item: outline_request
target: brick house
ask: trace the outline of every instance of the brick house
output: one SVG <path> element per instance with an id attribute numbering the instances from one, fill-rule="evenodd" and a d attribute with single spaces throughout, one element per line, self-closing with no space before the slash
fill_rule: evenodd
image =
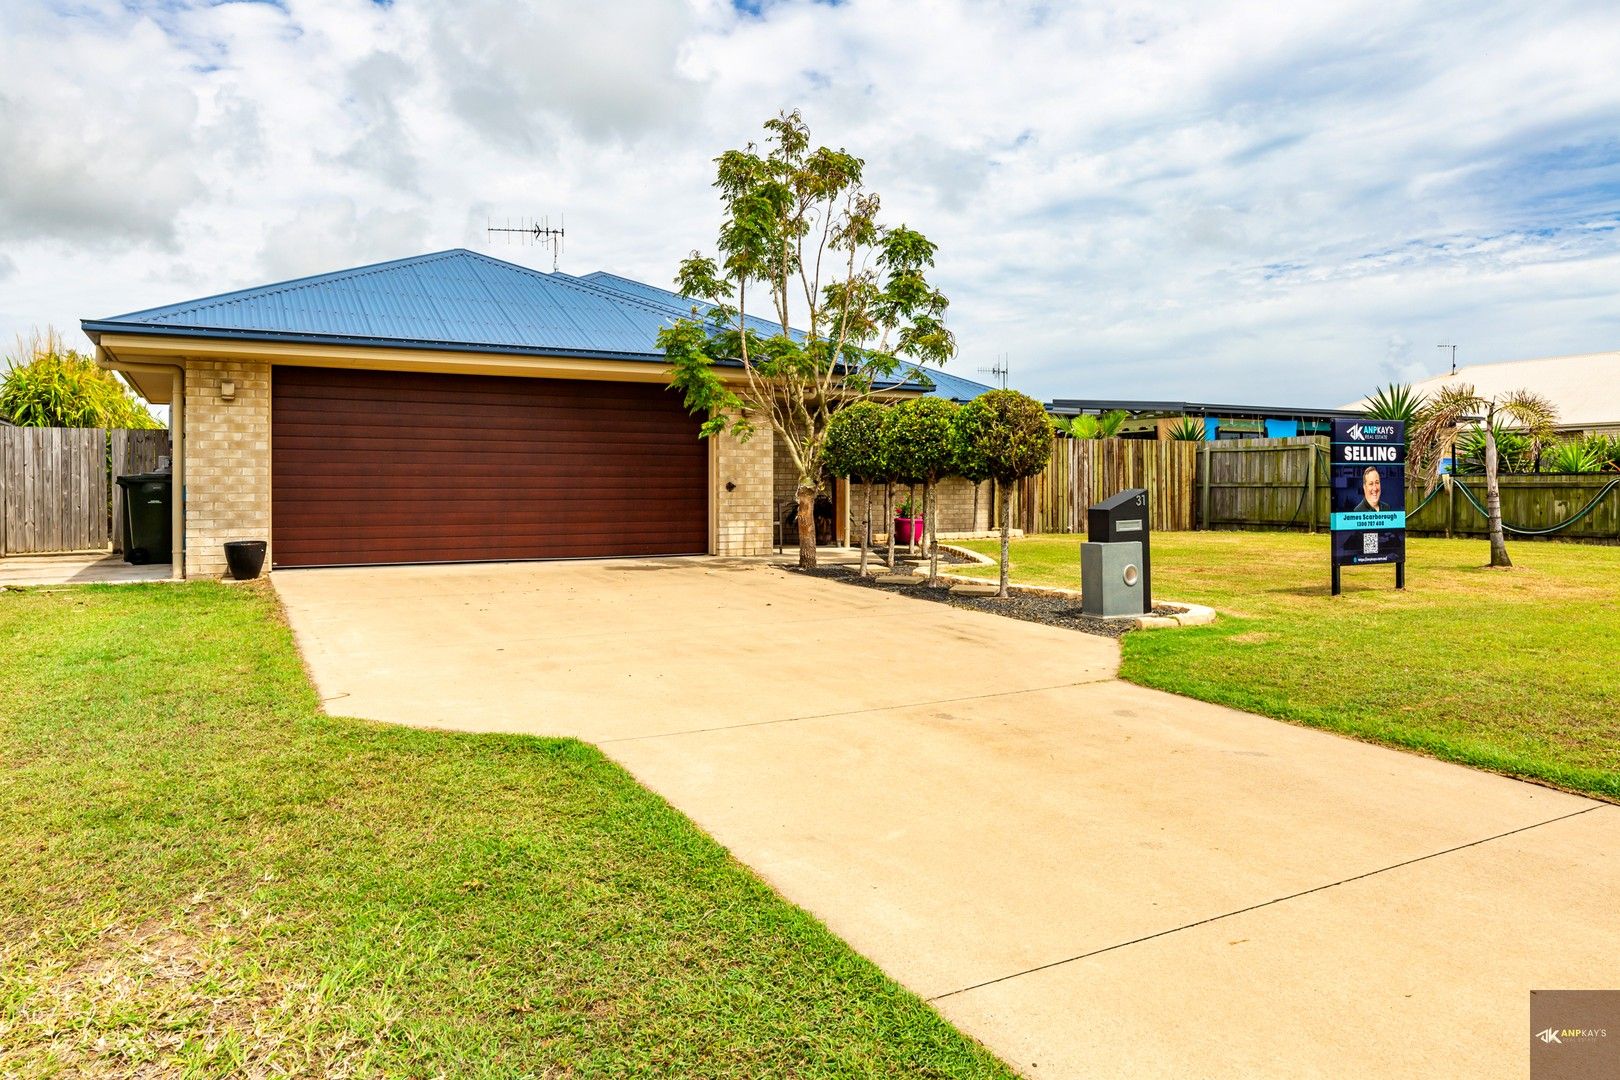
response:
<path id="1" fill-rule="evenodd" d="M 667 387 L 670 369 L 655 343 L 658 330 L 691 310 L 679 295 L 609 274 L 548 274 L 459 249 L 272 284 L 82 323 L 102 366 L 122 372 L 148 402 L 170 405 L 176 489 L 177 577 L 214 577 L 224 573 L 223 542 L 267 540 L 271 567 L 690 554 L 757 555 L 772 549 L 779 508 L 789 496 L 768 431 L 743 443 L 729 436 L 700 440 L 697 421 Z M 837 541 L 849 537 L 848 484 L 835 484 Z"/>

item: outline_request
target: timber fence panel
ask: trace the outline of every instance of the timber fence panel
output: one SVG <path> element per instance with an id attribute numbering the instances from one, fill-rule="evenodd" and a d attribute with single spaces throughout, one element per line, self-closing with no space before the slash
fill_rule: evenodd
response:
<path id="1" fill-rule="evenodd" d="M 1328 526 L 1331 489 L 1326 438 L 1236 440 L 1205 443 L 1200 451 L 1197 484 L 1202 497 L 1201 528 L 1324 530 Z M 1576 475 L 1505 475 L 1499 478 L 1503 518 L 1512 539 L 1515 529 L 1570 540 L 1620 542 L 1620 487 L 1612 487 L 1616 473 Z M 1428 492 L 1420 483 L 1407 486 L 1408 532 L 1419 535 L 1482 536 L 1488 531 L 1485 516 L 1474 504 L 1486 503 L 1484 476 L 1460 475 Z"/>
<path id="2" fill-rule="evenodd" d="M 1014 488 L 1015 520 L 1028 532 L 1084 534 L 1087 509 L 1126 488 L 1144 488 L 1149 494 L 1151 528 L 1158 530 L 1188 530 L 1194 527 L 1194 489 L 1198 443 L 1126 439 L 1089 440 L 1055 437 L 1047 469 Z"/>
<path id="3" fill-rule="evenodd" d="M 109 538 L 108 447 L 106 430 L 94 428 L 0 428 L 0 548 L 0 555 L 106 550 Z"/>

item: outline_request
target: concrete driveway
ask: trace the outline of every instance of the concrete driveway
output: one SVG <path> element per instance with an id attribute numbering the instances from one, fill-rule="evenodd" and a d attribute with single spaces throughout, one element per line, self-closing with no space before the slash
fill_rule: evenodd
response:
<path id="1" fill-rule="evenodd" d="M 675 559 L 278 572 L 274 579 L 327 708 L 336 714 L 468 730 L 571 735 L 596 743 L 795 901 L 1026 1074 L 1040 1077 L 1517 1076 L 1527 1071 L 1529 989 L 1614 987 L 1620 959 L 1620 808 L 1117 682 L 1112 641 L 794 575 L 761 562 Z"/>

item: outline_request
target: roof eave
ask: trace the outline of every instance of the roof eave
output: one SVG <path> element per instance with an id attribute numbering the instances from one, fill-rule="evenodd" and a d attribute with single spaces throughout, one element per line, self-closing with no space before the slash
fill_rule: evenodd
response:
<path id="1" fill-rule="evenodd" d="M 661 352 L 638 353 L 607 350 L 594 350 L 549 346 L 531 346 L 500 343 L 475 343 L 257 330 L 164 326 L 141 323 L 122 323 L 106 320 L 83 320 L 80 327 L 93 343 L 99 343 L 100 334 L 113 333 L 223 341 L 237 341 L 411 349 L 530 356 L 553 356 L 646 363 L 667 363 L 667 357 Z"/>

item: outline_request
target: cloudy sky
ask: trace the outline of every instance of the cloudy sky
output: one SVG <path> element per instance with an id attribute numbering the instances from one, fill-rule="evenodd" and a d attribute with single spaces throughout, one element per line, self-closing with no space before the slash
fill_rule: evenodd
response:
<path id="1" fill-rule="evenodd" d="M 1008 356 L 1015 385 L 1043 397 L 1120 397 L 1336 405 L 1385 380 L 1429 374 L 1446 361 L 1435 344 L 1456 341 L 1465 362 L 1620 349 L 1620 4 L 1606 2 L 1242 3 L 799 2 L 686 0 L 499 3 L 488 0 L 299 0 L 223 3 L 5 0 L 0 22 L 0 336 L 49 323 L 77 334 L 77 321 L 278 279 L 461 245 L 549 269 L 545 251 L 487 243 L 485 221 L 528 215 L 567 217 L 566 271 L 608 269 L 664 286 L 687 251 L 711 246 L 717 220 L 711 157 L 750 139 L 779 107 L 801 107 L 817 140 L 861 155 L 887 212 L 934 238 L 961 353 L 949 369 L 968 377 Z"/>

